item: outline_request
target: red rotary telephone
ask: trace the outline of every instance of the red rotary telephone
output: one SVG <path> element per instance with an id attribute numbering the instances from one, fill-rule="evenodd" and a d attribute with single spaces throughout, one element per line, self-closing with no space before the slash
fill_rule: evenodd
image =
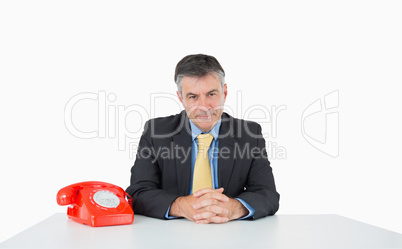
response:
<path id="1" fill-rule="evenodd" d="M 130 224 L 134 221 L 134 212 L 125 198 L 127 194 L 125 192 L 121 187 L 108 183 L 95 181 L 89 181 L 73 184 L 65 187 L 59 190 L 57 194 L 57 203 L 60 205 L 69 205 L 67 212 L 68 217 L 76 222 L 89 225 L 93 227 L 117 225 Z"/>

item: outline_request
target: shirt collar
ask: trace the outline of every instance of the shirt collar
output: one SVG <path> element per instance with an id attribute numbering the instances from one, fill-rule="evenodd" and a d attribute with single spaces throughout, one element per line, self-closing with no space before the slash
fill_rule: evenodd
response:
<path id="1" fill-rule="evenodd" d="M 199 134 L 200 134 L 205 132 L 201 131 L 189 118 L 190 122 L 190 123 L 192 134 L 192 140 L 196 139 Z M 217 139 L 219 135 L 219 132 L 221 124 L 221 119 L 219 119 L 218 123 L 208 132 L 205 133 L 209 133 L 215 138 L 213 139 Z"/>

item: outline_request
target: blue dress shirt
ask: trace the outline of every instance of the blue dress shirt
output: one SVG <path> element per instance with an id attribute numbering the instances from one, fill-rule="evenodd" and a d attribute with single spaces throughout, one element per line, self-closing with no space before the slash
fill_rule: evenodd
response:
<path id="1" fill-rule="evenodd" d="M 218 181 L 218 159 L 219 141 L 218 137 L 221 124 L 221 118 L 216 125 L 208 132 L 213 136 L 213 141 L 212 141 L 208 151 L 209 161 L 210 159 L 212 182 L 214 190 L 219 188 Z M 194 171 L 194 167 L 196 159 L 198 152 L 198 141 L 197 136 L 203 132 L 190 120 L 190 124 L 192 133 L 192 147 L 191 160 L 192 172 Z M 241 202 L 244 207 L 249 210 L 249 214 L 239 219 L 244 219 L 254 216 L 255 211 L 250 205 L 240 198 L 235 198 Z M 169 215 L 170 206 L 165 214 L 165 218 L 170 219 L 177 218 Z M 191 178 L 190 184 L 189 195 L 191 195 L 192 191 L 193 173 L 192 173 Z"/>

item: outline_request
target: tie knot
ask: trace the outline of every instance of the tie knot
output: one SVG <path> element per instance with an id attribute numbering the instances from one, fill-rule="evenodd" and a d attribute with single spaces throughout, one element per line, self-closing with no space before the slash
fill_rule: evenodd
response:
<path id="1" fill-rule="evenodd" d="M 201 146 L 204 147 L 208 148 L 210 145 L 213 139 L 213 136 L 209 133 L 205 133 L 207 134 L 200 134 L 197 136 L 198 142 L 198 144 L 201 148 Z"/>

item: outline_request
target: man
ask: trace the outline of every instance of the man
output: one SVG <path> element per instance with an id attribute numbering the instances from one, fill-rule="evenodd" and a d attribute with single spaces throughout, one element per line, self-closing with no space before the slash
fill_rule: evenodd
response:
<path id="1" fill-rule="evenodd" d="M 261 126 L 254 122 L 236 119 L 222 111 L 227 95 L 227 86 L 224 81 L 225 73 L 218 61 L 212 56 L 198 54 L 184 57 L 176 66 L 175 79 L 178 88 L 177 95 L 185 110 L 179 114 L 167 117 L 152 119 L 145 124 L 144 132 L 140 140 L 136 161 L 131 170 L 131 183 L 126 192 L 133 197 L 133 208 L 135 213 L 163 219 L 183 217 L 198 223 L 222 223 L 237 219 L 254 219 L 275 214 L 279 207 L 279 195 L 276 191 L 275 183 L 265 147 L 265 141 L 261 134 Z"/>

